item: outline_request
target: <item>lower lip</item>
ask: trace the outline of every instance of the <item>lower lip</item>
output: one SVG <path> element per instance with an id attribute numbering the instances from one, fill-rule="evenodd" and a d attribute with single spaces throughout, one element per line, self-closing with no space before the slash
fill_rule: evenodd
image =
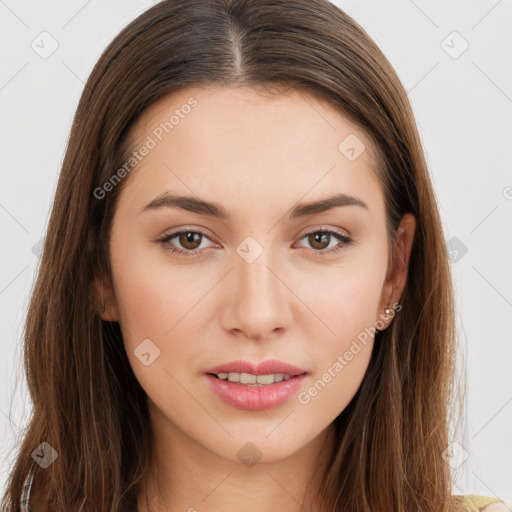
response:
<path id="1" fill-rule="evenodd" d="M 308 374 L 303 374 L 274 384 L 262 386 L 242 384 L 220 379 L 209 374 L 205 374 L 209 384 L 218 397 L 226 403 L 234 407 L 239 409 L 260 411 L 274 408 L 282 404 L 298 391 Z"/>

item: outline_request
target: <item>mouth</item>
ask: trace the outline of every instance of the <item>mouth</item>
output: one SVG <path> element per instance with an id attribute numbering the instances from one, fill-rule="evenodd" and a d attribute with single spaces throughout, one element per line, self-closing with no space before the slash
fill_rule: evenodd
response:
<path id="1" fill-rule="evenodd" d="M 211 368 L 204 372 L 204 377 L 208 386 L 218 398 L 226 404 L 237 409 L 253 411 L 261 411 L 276 408 L 284 404 L 301 389 L 310 372 L 278 360 L 268 360 L 257 365 L 247 361 L 235 361 Z"/>

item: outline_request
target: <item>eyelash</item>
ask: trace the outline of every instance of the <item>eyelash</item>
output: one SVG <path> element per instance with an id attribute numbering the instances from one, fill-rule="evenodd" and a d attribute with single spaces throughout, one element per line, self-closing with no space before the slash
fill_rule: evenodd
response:
<path id="1" fill-rule="evenodd" d="M 192 233 L 199 234 L 208 239 L 210 239 L 206 233 L 198 229 L 187 229 L 178 231 L 165 235 L 161 238 L 156 240 L 165 250 L 178 256 L 179 257 L 194 257 L 199 254 L 200 250 L 196 249 L 193 251 L 180 249 L 173 246 L 166 245 L 171 239 L 183 233 Z M 312 249 L 314 253 L 318 254 L 322 257 L 325 255 L 331 255 L 347 248 L 354 243 L 354 240 L 334 230 L 326 229 L 319 229 L 304 234 L 300 239 L 300 240 L 312 234 L 319 233 L 332 235 L 343 243 L 342 245 L 326 250 L 316 250 Z"/>

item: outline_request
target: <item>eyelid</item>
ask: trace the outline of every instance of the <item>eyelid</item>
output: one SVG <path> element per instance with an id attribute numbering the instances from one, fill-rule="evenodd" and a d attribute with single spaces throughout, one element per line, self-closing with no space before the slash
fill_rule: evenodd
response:
<path id="1" fill-rule="evenodd" d="M 321 231 L 333 231 L 337 233 L 342 236 L 349 238 L 351 238 L 351 234 L 348 230 L 334 226 L 322 225 L 318 226 L 311 226 L 300 231 L 293 237 L 294 239 L 298 237 L 302 238 L 306 235 L 316 232 Z M 174 236 L 184 231 L 189 231 L 196 232 L 200 233 L 206 237 L 211 240 L 215 238 L 209 231 L 203 228 L 198 227 L 194 226 L 186 226 L 176 228 L 175 232 L 172 228 L 169 233 L 165 232 L 157 238 L 163 238 L 169 236 Z"/>
<path id="2" fill-rule="evenodd" d="M 303 238 L 305 236 L 309 234 L 321 231 L 331 231 L 335 232 L 340 235 L 351 239 L 351 234 L 345 229 L 334 226 L 326 225 L 320 225 L 318 226 L 311 226 L 299 232 L 295 237 Z"/>

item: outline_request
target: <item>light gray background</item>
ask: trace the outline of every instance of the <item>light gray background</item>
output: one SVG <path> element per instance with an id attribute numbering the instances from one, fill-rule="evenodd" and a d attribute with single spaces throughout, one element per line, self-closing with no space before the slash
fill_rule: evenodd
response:
<path id="1" fill-rule="evenodd" d="M 460 354 L 467 364 L 468 417 L 466 438 L 458 438 L 449 463 L 457 467 L 454 494 L 477 493 L 512 501 L 512 338 L 510 327 L 512 316 L 512 167 L 512 127 L 512 2 L 503 0 L 468 1 L 355 0 L 335 2 L 358 22 L 373 37 L 394 66 L 410 95 L 439 202 L 449 249 L 457 295 Z M 30 290 L 38 263 L 36 245 L 43 236 L 74 112 L 86 78 L 101 52 L 122 27 L 155 2 L 145 1 L 54 0 L 45 2 L 0 0 L 0 55 L 1 157 L 0 224 L 2 244 L 0 281 L 1 341 L 0 376 L 0 491 L 4 485 L 15 442 L 27 420 L 30 409 L 21 369 L 21 336 Z M 47 57 L 54 44 L 59 47 Z"/>

